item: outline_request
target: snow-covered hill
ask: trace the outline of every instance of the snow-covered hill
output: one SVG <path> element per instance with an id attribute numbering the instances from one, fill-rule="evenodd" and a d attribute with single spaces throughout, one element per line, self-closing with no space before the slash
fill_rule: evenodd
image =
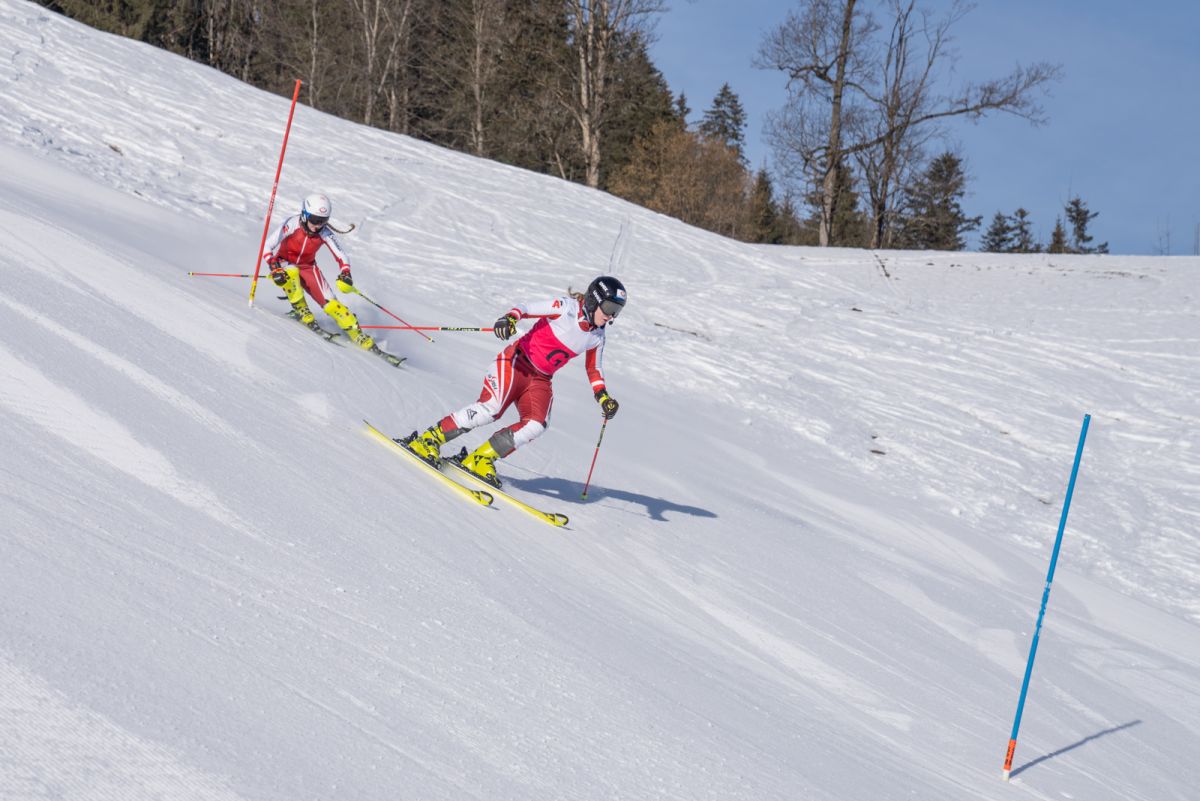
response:
<path id="1" fill-rule="evenodd" d="M 298 109 L 277 204 L 277 219 L 313 189 L 332 195 L 361 289 L 414 324 L 487 326 L 514 301 L 546 298 L 611 270 L 630 287 L 629 309 L 612 329 L 604 366 L 622 411 L 606 430 L 588 500 L 579 498 L 601 423 L 580 365 L 559 374 L 552 428 L 500 467 L 521 498 L 572 517 L 560 532 L 508 507 L 484 509 L 462 502 L 363 433 L 362 419 L 404 434 L 473 399 L 499 343 L 488 334 L 387 332 L 385 345 L 410 357 L 404 369 L 319 340 L 287 320 L 269 282 L 248 309 L 248 281 L 187 277 L 187 271 L 252 271 L 288 103 L 193 63 L 71 23 L 30 3 L 0 0 L 0 275 L 0 799 L 722 799 L 1192 799 L 1200 782 L 1200 452 L 1200 260 L 815 250 L 742 246 L 583 188 Z M 1093 417 L 1009 785 L 999 775 L 1082 415 Z M 392 322 L 372 306 L 347 298 L 365 323 Z"/>

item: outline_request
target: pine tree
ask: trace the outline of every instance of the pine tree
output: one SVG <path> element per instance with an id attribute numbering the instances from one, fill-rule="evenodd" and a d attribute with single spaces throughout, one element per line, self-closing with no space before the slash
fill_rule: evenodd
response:
<path id="1" fill-rule="evenodd" d="M 650 59 L 644 37 L 637 33 L 627 37 L 617 37 L 613 68 L 608 81 L 607 105 L 610 110 L 605 136 L 601 145 L 601 188 L 607 188 L 609 178 L 629 163 L 637 140 L 648 135 L 658 123 L 665 121 L 677 122 L 674 100 L 665 78 Z"/>
<path id="2" fill-rule="evenodd" d="M 704 114 L 703 119 L 699 126 L 700 133 L 733 149 L 744 163 L 744 142 L 746 122 L 746 115 L 740 99 L 725 82 L 714 99 L 712 105 Z"/>
<path id="3" fill-rule="evenodd" d="M 1014 228 L 1010 221 L 1010 217 L 997 210 L 988 229 L 981 239 L 981 252 L 999 253 L 1012 252 L 1013 246 Z"/>
<path id="4" fill-rule="evenodd" d="M 773 187 L 768 171 L 764 168 L 758 171 L 748 204 L 748 221 L 745 237 L 745 241 L 769 244 L 782 244 L 784 240 L 784 233 L 778 205 L 775 200 Z"/>
<path id="5" fill-rule="evenodd" d="M 906 191 L 907 199 L 900 221 L 900 229 L 897 235 L 897 245 L 904 249 L 961 250 L 965 248 L 964 233 L 978 228 L 982 216 L 966 217 L 960 202 L 964 195 L 966 178 L 961 158 L 951 152 L 946 152 L 933 160 L 925 172 L 917 177 Z"/>
<path id="6" fill-rule="evenodd" d="M 1047 252 L 1053 254 L 1062 254 L 1070 252 L 1066 231 L 1063 225 L 1062 218 L 1058 217 L 1056 221 L 1049 245 L 1047 247 Z"/>
<path id="7" fill-rule="evenodd" d="M 1029 217 L 1029 212 L 1021 206 L 1010 218 L 1012 225 L 1012 242 L 1010 252 L 1019 253 L 1034 253 L 1039 252 L 1041 248 L 1035 241 L 1032 234 L 1032 222 Z"/>
<path id="8" fill-rule="evenodd" d="M 1108 246 L 1107 242 L 1094 247 L 1089 245 L 1093 238 L 1086 231 L 1091 220 L 1098 216 L 1099 212 L 1090 212 L 1080 197 L 1076 194 L 1064 208 L 1072 230 L 1071 237 L 1071 252 L 1083 254 L 1098 253 L 1103 254 L 1108 252 Z"/>
<path id="9" fill-rule="evenodd" d="M 682 90 L 675 101 L 675 114 L 683 123 L 686 127 L 687 119 L 691 114 L 692 110 L 688 104 L 685 94 Z"/>
<path id="10" fill-rule="evenodd" d="M 834 186 L 834 208 L 827 245 L 839 247 L 865 247 L 869 246 L 871 229 L 869 216 L 860 206 L 860 196 L 856 189 L 856 178 L 849 165 L 843 165 L 836 170 L 836 180 Z M 805 197 L 812 214 L 803 223 L 804 229 L 816 232 L 817 238 L 812 244 L 819 244 L 823 209 L 824 192 L 821 185 Z"/>

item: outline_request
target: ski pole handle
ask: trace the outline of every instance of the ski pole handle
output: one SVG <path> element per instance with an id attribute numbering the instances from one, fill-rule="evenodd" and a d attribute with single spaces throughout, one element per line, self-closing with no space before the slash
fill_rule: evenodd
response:
<path id="1" fill-rule="evenodd" d="M 602 424 L 600 433 L 591 464 L 582 494 L 582 499 L 587 499 L 587 492 L 598 455 L 600 447 L 608 421 L 607 417 Z"/>

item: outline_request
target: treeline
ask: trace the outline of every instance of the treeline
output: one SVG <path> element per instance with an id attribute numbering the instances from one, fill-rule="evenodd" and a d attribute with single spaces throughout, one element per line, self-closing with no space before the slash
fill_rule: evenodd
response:
<path id="1" fill-rule="evenodd" d="M 222 0 L 40 0 L 44 6 L 97 28 L 137 39 L 204 63 L 268 91 L 289 97 L 297 77 L 303 81 L 301 101 L 322 111 L 469 153 L 603 189 L 685 221 L 744 241 L 787 242 L 796 239 L 791 206 L 777 203 L 767 172 L 751 175 L 741 150 L 746 120 L 737 98 L 727 86 L 697 128 L 689 128 L 687 99 L 674 94 L 647 54 L 648 30 L 664 6 L 661 0 Z"/>
<path id="2" fill-rule="evenodd" d="M 967 180 L 962 159 L 953 152 L 942 152 L 902 188 L 903 203 L 892 214 L 887 248 L 895 249 L 940 250 L 966 250 L 966 234 L 980 229 L 982 216 L 967 216 L 962 206 Z M 1090 211 L 1083 199 L 1076 195 L 1063 207 L 1063 215 L 1057 217 L 1049 240 L 1043 244 L 1035 238 L 1033 221 L 1027 209 L 1019 208 L 1010 215 L 997 211 L 980 240 L 980 251 L 1004 253 L 1108 254 L 1108 242 L 1096 244 L 1088 228 L 1099 213 Z M 835 244 L 852 247 L 873 247 L 874 221 L 868 209 L 862 207 L 858 194 L 850 188 L 854 177 L 848 172 L 835 204 L 838 216 L 833 225 L 839 237 Z M 818 224 L 816 211 L 812 213 L 810 227 Z"/>
<path id="3" fill-rule="evenodd" d="M 981 221 L 962 212 L 965 178 L 961 159 L 950 151 L 928 158 L 923 146 L 941 132 L 938 121 L 959 114 L 977 118 L 992 109 L 1040 120 L 1031 93 L 1056 77 L 1056 68 L 1040 64 L 944 98 L 931 94 L 933 67 L 946 57 L 947 29 L 961 14 L 937 21 L 914 11 L 913 0 L 886 0 L 884 25 L 854 1 L 801 0 L 780 26 L 763 37 L 757 66 L 785 71 L 789 78 L 788 101 L 767 125 L 780 173 L 752 168 L 745 155 L 746 114 L 736 93 L 726 84 L 698 116 L 681 93 L 676 97 L 648 55 L 648 37 L 664 0 L 51 0 L 40 3 L 91 26 L 167 49 L 272 92 L 289 97 L 297 77 L 303 81 L 301 100 L 316 109 L 486 158 L 580 182 L 706 229 L 747 242 L 959 250 Z M 1049 244 L 1032 243 L 1024 210 L 995 218 L 984 246 L 1019 252 L 1089 247 L 1085 219 L 1067 209 L 1073 239 L 1060 221 Z"/>
<path id="4" fill-rule="evenodd" d="M 1084 201 L 1078 196 L 1074 196 L 1064 207 L 1066 226 L 1062 216 L 1057 217 L 1050 240 L 1043 245 L 1033 239 L 1028 211 L 1019 207 L 1011 216 L 998 211 L 981 240 L 981 250 L 986 252 L 1019 253 L 1045 252 L 1049 253 L 1108 254 L 1108 243 L 1092 244 L 1094 239 L 1088 231 L 1090 222 L 1100 213 L 1090 211 Z"/>
<path id="5" fill-rule="evenodd" d="M 220 70 L 268 91 L 290 97 L 296 78 L 303 79 L 301 100 L 319 110 L 463 151 L 601 187 L 628 158 L 633 140 L 660 119 L 673 117 L 673 100 L 664 80 L 647 57 L 641 25 L 655 9 L 654 3 L 613 2 L 604 4 L 555 0 L 146 0 L 42 0 L 46 6 L 95 27 L 153 44 Z M 592 14 L 592 6 L 620 6 L 602 19 Z"/>

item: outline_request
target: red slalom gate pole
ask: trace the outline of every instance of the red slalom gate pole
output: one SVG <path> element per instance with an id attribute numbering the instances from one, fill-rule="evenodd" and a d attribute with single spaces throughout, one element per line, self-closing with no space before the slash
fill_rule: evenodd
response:
<path id="1" fill-rule="evenodd" d="M 600 447 L 608 420 L 606 417 L 601 428 L 599 437 L 588 474 L 582 494 L 582 499 L 586 499 L 588 489 Z"/>
<path id="2" fill-rule="evenodd" d="M 252 281 L 249 297 L 249 305 L 253 307 L 257 284 L 262 262 L 263 253 L 268 232 L 277 190 L 297 100 L 302 81 L 297 78 L 294 91 L 274 181 L 271 192 L 261 241 Z"/>

